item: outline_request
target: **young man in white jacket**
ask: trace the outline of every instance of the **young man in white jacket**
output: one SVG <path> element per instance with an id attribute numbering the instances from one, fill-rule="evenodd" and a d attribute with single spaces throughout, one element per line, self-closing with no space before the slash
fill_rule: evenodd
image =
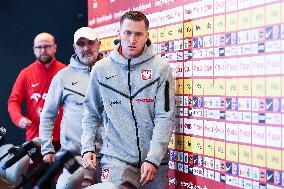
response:
<path id="1" fill-rule="evenodd" d="M 74 43 L 73 45 L 75 53 L 71 58 L 69 66 L 63 69 L 53 78 L 46 98 L 44 107 L 40 118 L 40 129 L 39 134 L 42 141 L 41 151 L 45 162 L 51 163 L 55 161 L 55 152 L 52 143 L 52 132 L 54 125 L 54 121 L 57 115 L 59 106 L 62 106 L 64 112 L 61 124 L 60 137 L 61 147 L 59 154 L 67 150 L 71 151 L 75 155 L 77 155 L 76 159 L 82 162 L 80 156 L 81 146 L 80 139 L 82 132 L 82 126 L 81 128 L 83 109 L 83 101 L 88 83 L 89 83 L 90 73 L 92 67 L 98 60 L 102 58 L 102 55 L 99 50 L 101 42 L 97 38 L 95 30 L 88 27 L 82 27 L 75 32 L 74 37 Z M 64 169 L 58 180 L 56 188 L 59 189 L 67 188 L 69 189 L 74 188 L 74 189 L 88 186 L 97 182 L 100 180 L 100 175 L 96 178 L 96 172 L 93 170 L 78 169 L 72 176 L 66 169 Z M 97 135 L 96 141 L 101 143 L 102 139 Z"/>
<path id="2" fill-rule="evenodd" d="M 160 55 L 155 54 L 149 41 L 148 36 L 149 21 L 143 13 L 136 11 L 129 11 L 122 16 L 120 21 L 119 42 L 109 56 L 96 63 L 91 73 L 91 77 L 84 102 L 84 116 L 82 122 L 83 133 L 81 138 L 82 146 L 83 166 L 90 170 L 96 168 L 96 144 L 89 142 L 94 140 L 95 134 L 100 125 L 103 116 L 104 116 L 105 126 L 104 141 L 101 152 L 103 156 L 101 161 L 102 171 L 102 180 L 114 183 L 117 189 L 122 182 L 128 181 L 138 188 L 157 189 L 168 189 L 168 179 L 167 174 L 169 157 L 167 153 L 167 149 L 175 119 L 174 106 L 174 84 L 169 63 L 162 59 Z"/>

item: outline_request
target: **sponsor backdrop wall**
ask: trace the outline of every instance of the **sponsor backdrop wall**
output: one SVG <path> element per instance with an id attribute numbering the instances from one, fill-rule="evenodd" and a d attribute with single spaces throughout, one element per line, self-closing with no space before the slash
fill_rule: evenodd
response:
<path id="1" fill-rule="evenodd" d="M 170 188 L 205 188 L 209 189 L 230 188 L 266 188 L 270 189 L 283 188 L 284 184 L 284 131 L 282 127 L 284 122 L 284 63 L 284 0 L 204 0 L 200 1 L 186 0 L 88 0 L 89 26 L 96 28 L 102 40 L 102 50 L 108 53 L 113 47 L 113 41 L 116 37 L 119 26 L 118 20 L 124 12 L 130 10 L 138 10 L 144 12 L 150 20 L 150 35 L 155 51 L 161 55 L 170 62 L 176 82 L 176 117 L 179 123 L 175 126 L 169 146 L 170 152 Z"/>

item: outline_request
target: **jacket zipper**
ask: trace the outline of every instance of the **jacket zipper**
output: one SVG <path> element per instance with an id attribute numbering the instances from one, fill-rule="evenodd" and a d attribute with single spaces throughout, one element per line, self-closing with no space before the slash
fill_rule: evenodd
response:
<path id="1" fill-rule="evenodd" d="M 141 152 L 139 142 L 139 137 L 138 126 L 137 121 L 135 116 L 134 111 L 132 100 L 133 96 L 132 98 L 131 90 L 130 77 L 130 65 L 131 59 L 128 59 L 128 83 L 130 95 L 130 101 L 132 116 L 134 120 L 135 124 L 136 132 L 137 145 L 139 154 L 139 168 L 141 165 Z"/>

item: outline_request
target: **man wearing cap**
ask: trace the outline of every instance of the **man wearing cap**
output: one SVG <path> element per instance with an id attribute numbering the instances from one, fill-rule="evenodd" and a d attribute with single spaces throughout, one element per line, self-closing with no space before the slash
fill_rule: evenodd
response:
<path id="1" fill-rule="evenodd" d="M 67 150 L 71 151 L 81 163 L 80 151 L 81 149 L 80 139 L 82 132 L 81 126 L 83 110 L 83 101 L 88 84 L 91 68 L 96 62 L 103 57 L 99 50 L 101 42 L 97 38 L 95 30 L 88 27 L 82 27 L 75 32 L 74 37 L 74 43 L 73 45 L 75 53 L 70 60 L 70 64 L 56 75 L 53 79 L 46 97 L 46 101 L 40 119 L 40 129 L 39 134 L 42 141 L 41 151 L 44 161 L 51 163 L 55 161 L 55 151 L 51 141 L 52 141 L 52 134 L 54 123 L 58 110 L 59 106 L 63 106 L 64 113 L 62 118 L 60 135 L 61 149 L 58 154 L 60 154 Z M 58 180 L 56 188 L 58 189 L 65 188 L 82 188 L 99 181 L 95 177 L 95 170 L 86 170 L 79 168 L 75 173 L 71 174 L 66 170 L 64 169 Z"/>

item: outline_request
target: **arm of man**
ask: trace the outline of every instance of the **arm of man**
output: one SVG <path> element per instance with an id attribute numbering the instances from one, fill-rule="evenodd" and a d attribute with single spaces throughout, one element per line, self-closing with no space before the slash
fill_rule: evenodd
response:
<path id="1" fill-rule="evenodd" d="M 156 177 L 157 171 L 157 167 L 152 164 L 148 162 L 144 162 L 141 167 L 141 176 L 140 183 L 142 183 L 142 186 L 148 183 L 149 182 L 153 181 Z"/>
<path id="2" fill-rule="evenodd" d="M 22 117 L 19 122 L 19 126 L 18 124 L 19 127 L 24 129 L 32 124 L 32 121 L 25 117 Z"/>
<path id="3" fill-rule="evenodd" d="M 141 174 L 141 181 L 144 185 L 151 181 L 156 177 L 157 170 L 167 150 L 172 131 L 173 126 L 175 122 L 175 115 L 174 106 L 175 108 L 174 99 L 174 82 L 172 76 L 170 65 L 168 63 L 164 63 L 163 69 L 161 72 L 160 85 L 157 91 L 156 101 L 155 108 L 155 116 L 154 120 L 155 126 L 153 132 L 152 139 L 150 142 L 150 149 L 147 155 L 146 161 L 142 164 L 141 171 L 143 171 L 143 174 Z"/>
<path id="4" fill-rule="evenodd" d="M 83 167 L 86 169 L 96 169 L 96 153 L 92 152 L 86 152 L 83 156 Z"/>
<path id="5" fill-rule="evenodd" d="M 86 94 L 84 100 L 84 110 L 82 122 L 82 130 L 81 143 L 82 147 L 81 154 L 83 158 L 83 163 L 85 163 L 84 167 L 87 168 L 94 168 L 96 165 L 96 157 L 95 150 L 96 152 L 95 140 L 96 134 L 98 129 L 102 122 L 102 118 L 103 106 L 101 100 L 101 96 L 99 88 L 99 84 L 97 78 L 97 76 L 95 70 L 96 68 L 93 67 L 90 78 L 90 81 L 86 91 Z"/>
<path id="6" fill-rule="evenodd" d="M 44 155 L 43 160 L 45 162 L 49 163 L 53 163 L 55 160 L 55 154 L 53 153 L 48 154 Z"/>
<path id="7" fill-rule="evenodd" d="M 40 116 L 39 135 L 40 138 L 42 142 L 41 147 L 41 152 L 44 157 L 43 159 L 48 162 L 50 162 L 50 163 L 54 161 L 54 156 L 55 150 L 52 141 L 53 130 L 55 121 L 58 114 L 59 107 L 62 102 L 63 90 L 63 85 L 61 79 L 61 72 L 60 70 L 53 78 L 51 83 L 47 94 L 46 97 L 44 106 Z"/>
<path id="8" fill-rule="evenodd" d="M 26 71 L 24 70 L 22 70 L 18 76 L 14 84 L 12 91 L 8 100 L 8 111 L 10 115 L 12 122 L 17 126 L 24 129 L 32 123 L 27 117 L 23 116 L 21 108 L 22 104 L 25 99 L 27 83 L 26 78 Z"/>

